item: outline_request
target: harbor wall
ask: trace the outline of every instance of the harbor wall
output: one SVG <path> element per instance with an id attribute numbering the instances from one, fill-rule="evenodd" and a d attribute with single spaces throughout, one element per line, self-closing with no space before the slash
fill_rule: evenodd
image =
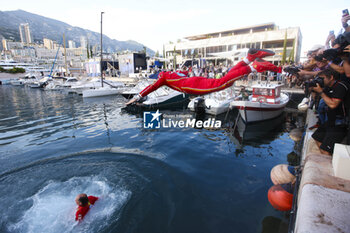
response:
<path id="1" fill-rule="evenodd" d="M 316 129 L 310 130 L 309 127 L 315 125 L 317 121 L 317 117 L 313 111 L 309 109 L 307 113 L 306 126 L 301 162 L 302 172 L 302 177 L 300 182 L 297 203 L 298 206 L 294 232 L 299 233 L 311 233 L 315 232 L 322 233 L 329 233 L 350 232 L 350 180 L 341 179 L 335 176 L 332 164 L 332 156 L 324 155 L 320 153 L 315 141 L 311 136 Z"/>

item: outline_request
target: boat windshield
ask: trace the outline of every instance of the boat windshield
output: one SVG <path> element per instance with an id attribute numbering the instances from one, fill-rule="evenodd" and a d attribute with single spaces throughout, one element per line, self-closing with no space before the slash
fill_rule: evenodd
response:
<path id="1" fill-rule="evenodd" d="M 255 88 L 254 91 L 254 93 L 252 94 L 257 95 L 272 96 L 272 89 L 260 88 Z"/>

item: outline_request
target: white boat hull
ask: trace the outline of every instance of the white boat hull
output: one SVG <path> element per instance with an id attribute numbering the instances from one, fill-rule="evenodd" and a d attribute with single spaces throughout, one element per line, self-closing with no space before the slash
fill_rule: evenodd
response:
<path id="1" fill-rule="evenodd" d="M 23 86 L 24 84 L 24 82 L 20 80 L 11 80 L 10 84 L 11 82 L 11 85 L 18 86 Z"/>
<path id="2" fill-rule="evenodd" d="M 87 97 L 85 98 L 92 97 L 98 97 L 103 96 L 116 95 L 120 94 L 123 90 L 122 88 L 118 89 L 120 88 L 101 87 L 100 88 L 84 90 L 82 92 L 83 97 Z"/>
<path id="3" fill-rule="evenodd" d="M 234 99 L 235 98 L 231 98 L 224 101 L 220 101 L 213 99 L 204 99 L 204 102 L 206 107 L 205 112 L 208 114 L 214 115 L 218 115 L 224 113 L 225 113 L 229 110 L 230 106 L 230 104 Z M 188 108 L 192 111 L 195 111 L 194 104 L 196 98 L 195 98 L 188 104 Z"/>
<path id="4" fill-rule="evenodd" d="M 230 107 L 230 103 L 235 99 L 234 89 L 235 88 L 231 87 L 218 92 L 216 92 L 199 97 L 195 98 L 188 104 L 188 108 L 192 111 L 195 111 L 195 104 L 194 104 L 197 98 L 202 98 L 204 99 L 205 109 L 206 114 L 217 115 L 224 113 L 228 111 Z"/>
<path id="5" fill-rule="evenodd" d="M 171 106 L 171 105 L 185 100 L 188 97 L 184 94 L 176 91 L 170 91 L 167 95 L 157 96 L 152 96 L 142 103 L 142 106 L 147 107 L 155 107 L 161 105 L 167 105 Z"/>
<path id="6" fill-rule="evenodd" d="M 231 106 L 237 108 L 239 111 L 240 115 L 245 122 L 248 123 L 262 121 L 270 119 L 272 119 L 279 116 L 283 111 L 289 100 L 289 97 L 285 94 L 282 93 L 281 96 L 282 98 L 281 103 L 277 104 L 273 104 L 257 102 L 247 101 L 235 101 L 231 102 Z"/>

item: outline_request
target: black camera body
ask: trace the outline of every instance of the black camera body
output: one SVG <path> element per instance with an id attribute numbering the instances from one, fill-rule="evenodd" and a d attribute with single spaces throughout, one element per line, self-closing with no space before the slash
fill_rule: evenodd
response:
<path id="1" fill-rule="evenodd" d="M 340 35 L 336 38 L 334 43 L 341 45 L 337 48 L 334 48 L 325 50 L 322 55 L 326 60 L 331 61 L 332 61 L 342 56 L 343 57 L 347 57 L 350 62 L 350 57 L 348 52 L 344 52 L 345 47 L 349 45 L 350 43 L 350 32 L 346 32 Z"/>
<path id="2" fill-rule="evenodd" d="M 295 76 L 299 77 L 298 71 L 299 72 L 300 72 L 300 68 L 295 66 L 289 66 L 287 67 L 286 67 L 282 70 L 285 72 Z"/>
<path id="3" fill-rule="evenodd" d="M 305 86 L 308 87 L 316 87 L 318 83 L 323 89 L 324 85 L 324 79 L 320 77 L 316 76 L 316 78 L 310 81 L 305 82 Z"/>

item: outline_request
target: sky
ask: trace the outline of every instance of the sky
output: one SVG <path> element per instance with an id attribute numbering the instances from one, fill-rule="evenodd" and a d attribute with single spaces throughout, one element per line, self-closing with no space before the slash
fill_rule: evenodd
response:
<path id="1" fill-rule="evenodd" d="M 294 27 L 300 27 L 303 39 L 302 44 L 302 52 L 306 51 L 316 44 L 324 44 L 330 30 L 334 30 L 336 35 L 340 30 L 342 10 L 350 8 L 350 0 L 335 0 L 331 1 L 321 0 L 291 0 L 287 1 L 279 0 L 247 0 L 243 1 L 231 0 L 177 0 L 173 1 L 163 0 L 105 0 L 101 1 L 81 0 L 62 0 L 58 1 L 40 0 L 18 0 L 14 1 L 6 1 L 6 4 L 1 4 L 1 11 L 17 10 L 19 9 L 62 21 L 71 25 L 94 31 L 100 33 L 100 11 L 106 12 L 103 16 L 103 33 L 113 39 L 122 40 L 134 40 L 141 43 L 154 50 L 162 53 L 163 44 L 183 38 L 188 36 L 207 33 L 272 22 L 281 28 Z"/>

